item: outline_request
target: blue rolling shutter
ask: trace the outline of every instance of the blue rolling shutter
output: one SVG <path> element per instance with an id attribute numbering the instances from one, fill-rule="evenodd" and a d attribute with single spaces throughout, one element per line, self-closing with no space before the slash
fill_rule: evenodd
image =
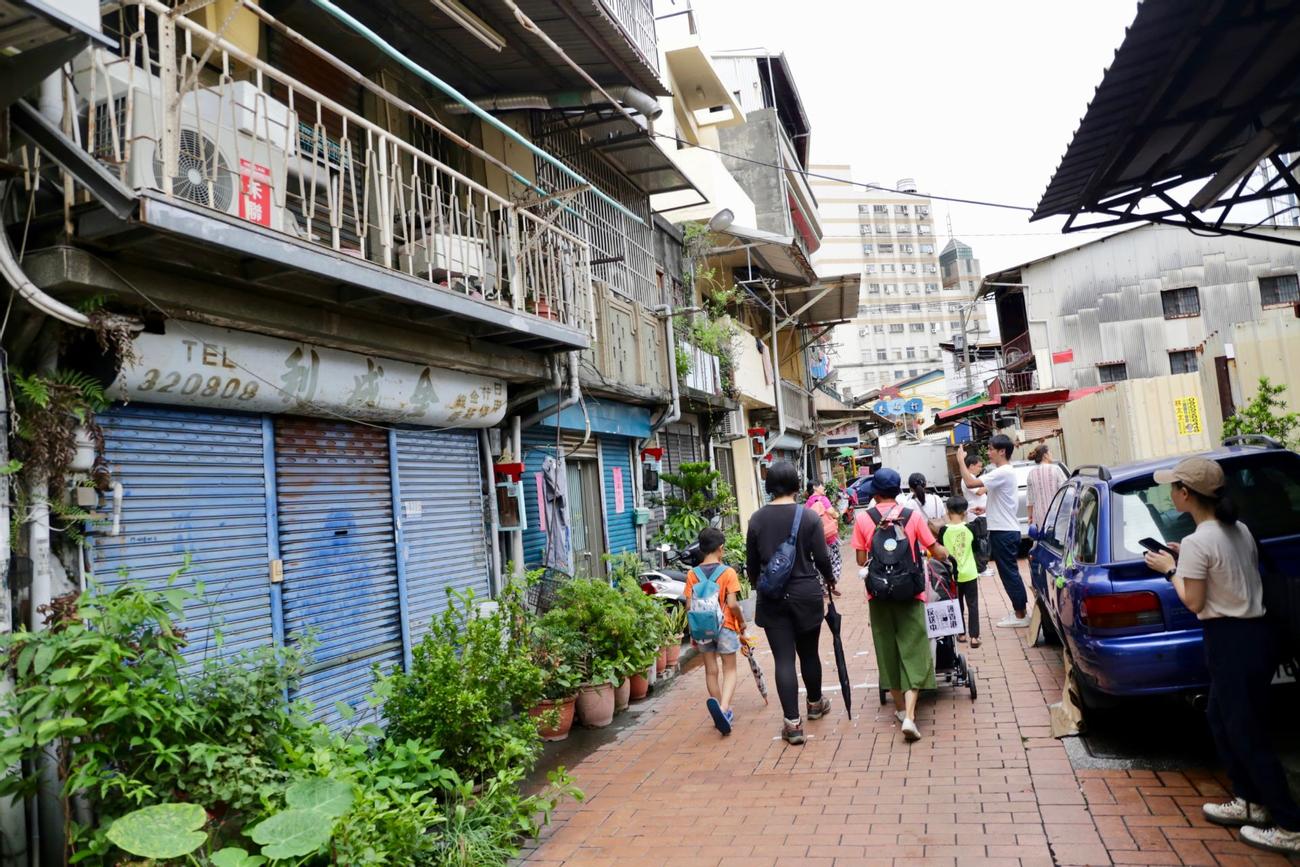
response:
<path id="1" fill-rule="evenodd" d="M 411 642 L 417 642 L 428 630 L 430 620 L 447 608 L 447 590 L 472 590 L 477 600 L 490 599 L 490 563 L 487 545 L 482 488 L 483 473 L 477 431 L 441 431 L 411 430 L 396 432 L 403 550 L 407 593 L 407 613 Z"/>
<path id="2" fill-rule="evenodd" d="M 315 718 L 337 722 L 336 701 L 359 707 L 371 689 L 373 664 L 385 670 L 401 663 L 402 653 L 388 436 L 385 430 L 320 419 L 277 418 L 275 424 L 276 476 L 280 551 L 283 564 L 283 597 L 286 643 L 301 643 L 314 630 L 316 644 L 313 661 L 294 698 L 306 698 L 315 705 Z"/>
<path id="3" fill-rule="evenodd" d="M 637 542 L 633 511 L 635 506 L 630 452 L 631 442 L 627 437 L 601 435 L 600 448 L 604 477 L 602 481 L 606 520 L 606 534 L 608 549 L 611 554 L 637 550 Z M 618 500 L 615 482 L 615 469 L 620 470 L 622 490 L 623 511 L 619 514 L 616 510 Z"/>
<path id="4" fill-rule="evenodd" d="M 545 456 L 557 454 L 555 428 L 541 429 L 534 428 L 523 432 L 522 439 L 525 470 L 523 481 L 525 507 L 527 514 L 527 527 L 523 534 L 525 566 L 531 568 L 541 565 L 545 553 L 546 535 L 542 530 L 542 518 L 538 511 L 539 499 L 537 477 L 542 471 L 542 464 Z"/>
<path id="5" fill-rule="evenodd" d="M 190 566 L 174 586 L 192 589 L 198 582 L 204 585 L 204 600 L 186 606 L 185 626 L 189 640 L 185 656 L 195 662 L 271 644 L 273 637 L 268 555 L 267 496 L 262 418 L 254 415 L 208 413 L 135 404 L 115 407 L 97 417 L 105 435 L 105 457 L 114 481 L 123 484 L 119 534 L 114 536 L 110 525 L 95 525 L 91 535 L 94 580 L 102 586 L 115 587 L 126 579 L 156 589 L 165 589 L 169 577 L 190 556 Z M 112 514 L 112 495 L 102 498 L 100 512 Z"/>

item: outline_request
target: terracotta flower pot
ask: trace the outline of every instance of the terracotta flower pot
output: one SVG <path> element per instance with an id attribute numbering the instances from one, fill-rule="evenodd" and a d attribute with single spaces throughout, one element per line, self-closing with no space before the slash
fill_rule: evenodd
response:
<path id="1" fill-rule="evenodd" d="M 615 691 L 612 685 L 605 683 L 597 685 L 585 685 L 580 688 L 576 702 L 576 710 L 578 718 L 584 727 L 597 728 L 608 726 L 613 720 L 615 701 Z"/>
<path id="2" fill-rule="evenodd" d="M 529 710 L 530 716 L 539 720 L 538 725 L 540 735 L 544 741 L 559 741 L 567 738 L 574 720 L 575 708 L 575 696 L 556 701 L 552 700 L 544 700 L 537 706 Z M 558 709 L 558 720 L 555 725 L 551 727 L 540 721 L 541 716 L 554 709 Z"/>
<path id="3" fill-rule="evenodd" d="M 626 710 L 630 701 L 630 683 L 628 678 L 624 678 L 622 682 L 615 688 L 615 701 L 614 708 L 616 713 Z"/>
<path id="4" fill-rule="evenodd" d="M 629 679 L 630 695 L 630 700 L 642 700 L 647 696 L 649 689 L 649 681 L 645 672 L 632 675 Z"/>
<path id="5" fill-rule="evenodd" d="M 657 674 L 661 674 L 667 669 L 667 653 L 666 649 L 661 648 L 655 664 Z"/>
<path id="6" fill-rule="evenodd" d="M 665 647 L 666 655 L 666 661 L 669 668 L 675 667 L 679 662 L 682 650 L 682 644 L 675 642 Z"/>

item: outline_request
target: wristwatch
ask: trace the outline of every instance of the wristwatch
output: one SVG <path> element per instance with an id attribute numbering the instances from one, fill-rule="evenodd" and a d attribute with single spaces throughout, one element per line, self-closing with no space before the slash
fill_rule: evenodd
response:
<path id="1" fill-rule="evenodd" d="M 1172 581 L 1175 576 L 1176 572 L 1176 568 L 1172 568 L 1163 574 L 1167 581 Z"/>

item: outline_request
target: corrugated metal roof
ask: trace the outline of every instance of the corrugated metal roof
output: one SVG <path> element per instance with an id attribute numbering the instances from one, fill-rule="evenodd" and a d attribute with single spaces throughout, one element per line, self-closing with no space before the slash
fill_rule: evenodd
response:
<path id="1" fill-rule="evenodd" d="M 1281 151 L 1295 150 L 1300 144 L 1295 118 L 1300 111 L 1300 57 L 1294 49 L 1300 42 L 1300 3 L 1295 0 L 1263 0 L 1257 3 L 1236 3 L 1223 0 L 1144 0 L 1031 219 L 1082 212 L 1113 196 L 1172 179 L 1192 181 L 1215 174 L 1260 127 L 1285 126 Z"/>

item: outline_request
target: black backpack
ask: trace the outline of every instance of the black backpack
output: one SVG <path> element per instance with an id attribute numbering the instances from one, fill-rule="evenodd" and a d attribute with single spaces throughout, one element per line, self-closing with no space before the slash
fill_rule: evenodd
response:
<path id="1" fill-rule="evenodd" d="M 924 576 L 922 566 L 914 547 L 906 536 L 905 527 L 913 511 L 905 508 L 892 518 L 884 518 L 878 509 L 874 507 L 867 512 L 875 525 L 870 547 L 866 589 L 874 599 L 892 601 L 906 601 L 914 599 L 924 590 Z"/>

